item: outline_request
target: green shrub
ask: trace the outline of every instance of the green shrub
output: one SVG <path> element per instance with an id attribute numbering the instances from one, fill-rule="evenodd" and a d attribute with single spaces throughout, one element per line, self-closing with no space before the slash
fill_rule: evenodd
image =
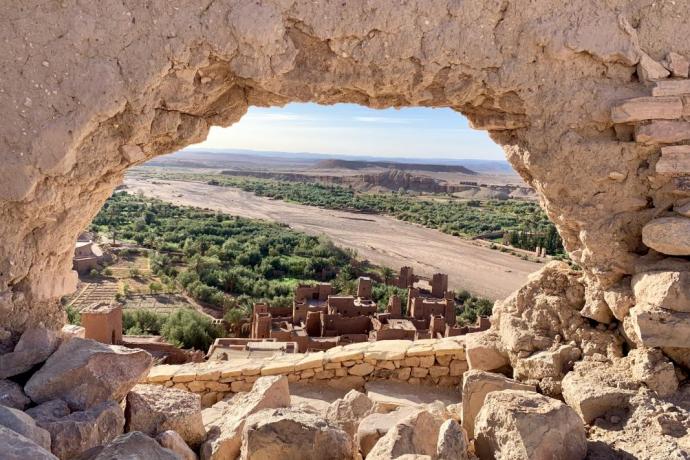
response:
<path id="1" fill-rule="evenodd" d="M 218 326 L 214 325 L 210 319 L 192 310 L 184 309 L 180 309 L 169 315 L 161 329 L 161 335 L 169 342 L 177 346 L 184 348 L 191 348 L 206 351 L 217 337 L 222 336 L 222 331 Z"/>

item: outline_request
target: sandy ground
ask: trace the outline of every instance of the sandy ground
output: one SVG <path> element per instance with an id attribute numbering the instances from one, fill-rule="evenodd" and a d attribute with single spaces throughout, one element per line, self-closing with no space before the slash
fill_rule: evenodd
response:
<path id="1" fill-rule="evenodd" d="M 263 198 L 237 189 L 190 182 L 157 180 L 154 185 L 150 180 L 128 176 L 124 181 L 130 192 L 138 192 L 177 204 L 212 209 L 243 217 L 277 221 L 287 224 L 294 229 L 314 235 L 326 235 L 338 245 L 356 250 L 359 257 L 367 259 L 376 264 L 389 266 L 395 270 L 404 265 L 412 266 L 416 273 L 428 276 L 438 272 L 449 273 L 449 287 L 453 289 L 466 289 L 475 294 L 495 300 L 503 298 L 525 283 L 529 274 L 539 269 L 542 265 L 517 258 L 435 230 L 404 222 L 388 217 L 329 210 Z"/>

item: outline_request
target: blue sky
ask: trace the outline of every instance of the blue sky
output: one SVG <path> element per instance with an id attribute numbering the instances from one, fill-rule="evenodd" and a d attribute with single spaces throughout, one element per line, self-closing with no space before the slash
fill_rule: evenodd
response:
<path id="1" fill-rule="evenodd" d="M 309 103 L 293 103 L 281 108 L 265 108 L 251 107 L 246 115 L 236 124 L 228 128 L 212 127 L 206 141 L 191 147 L 261 150 L 416 158 L 421 156 L 439 158 L 505 159 L 502 150 L 489 138 L 486 132 L 471 129 L 463 116 L 449 109 L 415 108 L 375 110 L 352 104 L 341 104 L 326 106 Z"/>

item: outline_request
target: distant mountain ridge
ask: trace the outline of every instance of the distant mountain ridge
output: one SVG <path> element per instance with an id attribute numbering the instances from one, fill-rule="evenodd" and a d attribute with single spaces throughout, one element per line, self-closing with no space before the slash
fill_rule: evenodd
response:
<path id="1" fill-rule="evenodd" d="M 461 173 L 468 175 L 476 175 L 477 173 L 463 166 L 457 165 L 446 165 L 415 163 L 408 163 L 384 161 L 366 161 L 354 160 L 329 159 L 318 161 L 311 169 L 344 169 L 357 170 L 369 168 L 385 168 L 394 169 L 402 171 L 410 171 L 449 172 Z"/>
<path id="2" fill-rule="evenodd" d="M 450 172 L 447 166 L 461 166 L 479 174 L 486 174 L 517 175 L 508 162 L 504 160 L 460 159 L 427 157 L 421 156 L 417 158 L 401 157 L 382 157 L 367 155 L 358 156 L 345 154 L 340 155 L 319 153 L 267 151 L 239 149 L 189 148 L 175 153 L 155 158 L 147 163 L 151 166 L 164 165 L 170 166 L 199 167 L 241 168 L 246 164 L 255 163 L 262 158 L 272 165 L 280 163 L 300 164 L 304 167 L 310 167 L 322 160 L 338 160 L 360 162 L 372 162 L 393 163 L 392 167 L 399 169 L 399 164 L 432 165 L 443 166 L 443 171 Z M 252 164 L 249 168 L 256 169 L 256 165 Z M 430 172 L 437 172 L 440 170 L 426 170 Z"/>

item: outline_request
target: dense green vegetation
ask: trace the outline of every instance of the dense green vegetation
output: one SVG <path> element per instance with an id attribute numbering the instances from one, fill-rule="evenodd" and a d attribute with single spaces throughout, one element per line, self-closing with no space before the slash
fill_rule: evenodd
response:
<path id="1" fill-rule="evenodd" d="M 467 290 L 463 290 L 455 295 L 456 305 L 456 309 L 459 313 L 457 318 L 460 323 L 467 324 L 474 324 L 479 316 L 490 316 L 493 308 L 493 302 L 488 299 L 472 296 Z"/>
<path id="2" fill-rule="evenodd" d="M 402 193 L 360 193 L 345 187 L 324 185 L 316 183 L 305 183 L 241 177 L 227 177 L 216 175 L 184 174 L 168 177 L 172 178 L 205 181 L 212 185 L 236 187 L 261 196 L 331 209 L 391 215 L 398 219 L 437 229 L 451 235 L 469 238 L 488 235 L 502 237 L 513 246 L 524 249 L 533 250 L 538 246 L 547 248 L 549 254 L 564 253 L 560 238 L 555 228 L 537 203 L 517 200 L 442 200 L 417 197 Z"/>
<path id="3" fill-rule="evenodd" d="M 198 301 L 220 308 L 239 307 L 248 308 L 254 301 L 265 300 L 276 306 L 290 305 L 292 292 L 296 284 L 302 282 L 329 281 L 334 278 L 340 268 L 350 263 L 354 254 L 333 245 L 330 241 L 290 230 L 287 226 L 263 221 L 246 219 L 190 208 L 176 206 L 160 201 L 119 193 L 108 200 L 92 224 L 94 230 L 117 234 L 119 239 L 132 241 L 155 250 L 151 256 L 151 269 L 160 276 L 165 285 L 174 280 Z"/>
<path id="4" fill-rule="evenodd" d="M 130 240 L 154 250 L 150 256 L 152 271 L 161 276 L 163 284 L 178 283 L 195 299 L 213 306 L 229 308 L 239 307 L 247 310 L 255 301 L 266 301 L 275 306 L 291 306 L 292 294 L 297 284 L 331 281 L 337 292 L 353 294 L 356 290 L 356 278 L 366 275 L 382 281 L 393 276 L 389 268 L 370 267 L 357 261 L 353 252 L 336 247 L 329 239 L 315 237 L 294 231 L 284 225 L 258 220 L 245 219 L 191 208 L 181 207 L 157 200 L 117 192 L 107 202 L 92 223 L 92 230 L 109 233 L 115 232 L 121 240 Z M 395 293 L 406 303 L 407 291 L 376 282 L 373 291 L 374 300 L 385 306 L 390 295 Z"/>
<path id="5" fill-rule="evenodd" d="M 206 351 L 215 339 L 224 335 L 223 331 L 212 323 L 211 319 L 192 310 L 186 309 L 177 310 L 171 314 L 161 314 L 141 309 L 143 310 L 124 310 L 123 315 L 123 330 L 126 335 L 161 335 L 171 344 L 184 348 L 193 348 Z"/>
<path id="6" fill-rule="evenodd" d="M 119 240 L 130 240 L 150 249 L 151 269 L 162 281 L 148 286 L 151 293 L 177 284 L 198 301 L 225 312 L 225 319 L 237 333 L 249 313 L 254 302 L 262 301 L 278 307 L 291 305 L 293 291 L 297 283 L 332 282 L 337 293 L 352 294 L 356 293 L 356 281 L 359 276 L 369 276 L 375 280 L 372 297 L 383 311 L 391 295 L 398 295 L 404 307 L 407 301 L 407 291 L 384 283 L 394 275 L 388 267 L 374 267 L 356 260 L 354 253 L 337 247 L 326 238 L 318 238 L 294 231 L 283 225 L 257 220 L 252 220 L 191 208 L 177 206 L 161 201 L 118 192 L 110 198 L 92 223 L 92 231 L 118 235 Z M 130 335 L 162 335 L 171 343 L 188 348 L 206 349 L 221 332 L 204 316 L 190 310 L 179 310 L 167 316 L 144 310 L 126 311 L 123 317 L 123 330 Z M 473 323 L 478 314 L 490 314 L 491 301 L 472 297 L 465 290 L 457 296 L 460 320 Z"/>

